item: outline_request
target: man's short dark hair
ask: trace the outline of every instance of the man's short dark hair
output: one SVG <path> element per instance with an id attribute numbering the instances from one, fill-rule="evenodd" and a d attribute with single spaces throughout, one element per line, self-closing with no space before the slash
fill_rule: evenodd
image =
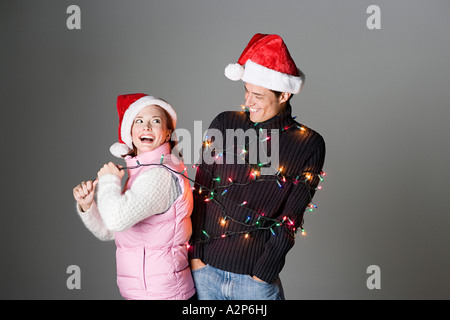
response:
<path id="1" fill-rule="evenodd" d="M 270 90 L 271 91 L 274 93 L 277 98 L 279 98 L 283 92 L 278 91 Z M 288 104 L 292 98 L 294 95 L 295 94 L 291 94 L 288 100 L 287 101 Z"/>

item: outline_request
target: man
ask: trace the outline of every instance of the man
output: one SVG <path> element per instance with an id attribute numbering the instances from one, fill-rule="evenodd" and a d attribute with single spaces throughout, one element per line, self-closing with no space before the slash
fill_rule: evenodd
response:
<path id="1" fill-rule="evenodd" d="M 191 267 L 199 299 L 215 300 L 228 299 L 240 300 L 271 299 L 284 299 L 283 291 L 279 276 L 285 262 L 285 256 L 294 244 L 296 232 L 302 228 L 304 213 L 311 201 L 319 182 L 325 154 L 324 139 L 316 132 L 295 121 L 291 114 L 290 99 L 302 89 L 305 75 L 297 68 L 281 38 L 277 35 L 256 34 L 249 43 L 236 64 L 226 66 L 225 75 L 232 80 L 242 80 L 245 84 L 245 112 L 222 112 L 212 122 L 208 132 L 209 138 L 204 142 L 203 155 L 210 155 L 217 160 L 211 163 L 205 160 L 198 166 L 194 188 L 193 234 L 190 251 Z M 263 169 L 274 165 L 275 161 L 260 163 L 262 148 L 258 150 L 258 161 L 252 163 L 249 147 L 256 140 L 268 143 L 266 155 L 273 150 L 279 150 L 276 155 L 279 165 L 272 174 L 261 174 Z M 249 136 L 244 145 L 226 143 L 224 147 L 213 137 L 218 131 L 225 136 L 229 129 L 246 131 L 255 130 L 254 139 Z M 242 156 L 246 161 L 237 161 Z"/>

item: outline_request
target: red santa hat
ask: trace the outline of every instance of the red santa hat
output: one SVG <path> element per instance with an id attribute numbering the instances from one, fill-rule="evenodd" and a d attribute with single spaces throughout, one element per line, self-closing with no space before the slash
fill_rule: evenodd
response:
<path id="1" fill-rule="evenodd" d="M 176 128 L 177 117 L 176 113 L 169 103 L 163 100 L 143 93 L 135 93 L 133 94 L 118 95 L 117 100 L 117 108 L 119 119 L 119 126 L 118 131 L 119 141 L 113 144 L 110 148 L 110 152 L 116 157 L 121 158 L 133 149 L 131 130 L 134 120 L 141 110 L 148 106 L 153 105 L 159 106 L 168 112 L 172 119 L 173 127 Z"/>
<path id="2" fill-rule="evenodd" d="M 286 92 L 296 94 L 300 92 L 303 86 L 305 79 L 305 75 L 298 69 L 289 52 L 282 38 L 276 34 L 270 35 L 258 33 L 254 35 L 241 55 L 237 63 L 229 64 L 225 69 L 225 74 L 228 79 L 235 81 L 240 80 L 272 90 L 282 92 Z"/>

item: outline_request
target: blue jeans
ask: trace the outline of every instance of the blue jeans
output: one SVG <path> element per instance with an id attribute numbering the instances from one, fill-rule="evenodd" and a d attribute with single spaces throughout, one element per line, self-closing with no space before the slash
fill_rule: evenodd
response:
<path id="1" fill-rule="evenodd" d="M 250 275 L 238 274 L 217 269 L 209 265 L 207 265 L 198 269 L 192 270 L 193 277 L 199 301 L 200 300 L 284 300 L 284 294 L 280 279 L 277 277 L 272 283 L 268 283 L 255 280 Z"/>

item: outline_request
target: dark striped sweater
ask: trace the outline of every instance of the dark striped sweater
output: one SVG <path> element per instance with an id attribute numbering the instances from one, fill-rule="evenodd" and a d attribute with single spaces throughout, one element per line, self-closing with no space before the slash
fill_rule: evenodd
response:
<path id="1" fill-rule="evenodd" d="M 254 276 L 271 283 L 284 266 L 286 254 L 294 245 L 296 231 L 302 226 L 304 211 L 311 202 L 319 181 L 325 155 L 325 144 L 321 135 L 294 120 L 291 115 L 291 107 L 288 103 L 283 112 L 265 122 L 256 124 L 250 121 L 248 112 L 222 112 L 211 122 L 210 129 L 219 129 L 223 134 L 222 146 L 217 139 L 208 147 L 203 147 L 204 154 L 217 157 L 216 162 L 209 164 L 204 161 L 197 168 L 194 196 L 194 210 L 192 215 L 193 231 L 190 250 L 190 259 L 199 258 L 206 264 L 225 271 Z M 226 143 L 226 129 L 241 129 L 245 132 L 253 128 L 258 140 L 267 142 L 267 153 L 270 157 L 272 139 L 270 134 L 272 129 L 279 129 L 279 164 L 281 172 L 277 168 L 272 175 L 260 175 L 260 169 L 267 163 L 258 163 L 264 148 L 259 148 L 257 161 L 251 158 L 249 142 L 252 138 L 247 139 L 245 146 L 239 144 L 239 138 L 235 139 L 233 144 Z M 238 158 L 245 156 L 246 163 L 238 163 Z M 211 134 L 208 139 L 214 140 L 210 131 L 207 135 Z M 228 157 L 230 152 L 234 160 Z"/>

